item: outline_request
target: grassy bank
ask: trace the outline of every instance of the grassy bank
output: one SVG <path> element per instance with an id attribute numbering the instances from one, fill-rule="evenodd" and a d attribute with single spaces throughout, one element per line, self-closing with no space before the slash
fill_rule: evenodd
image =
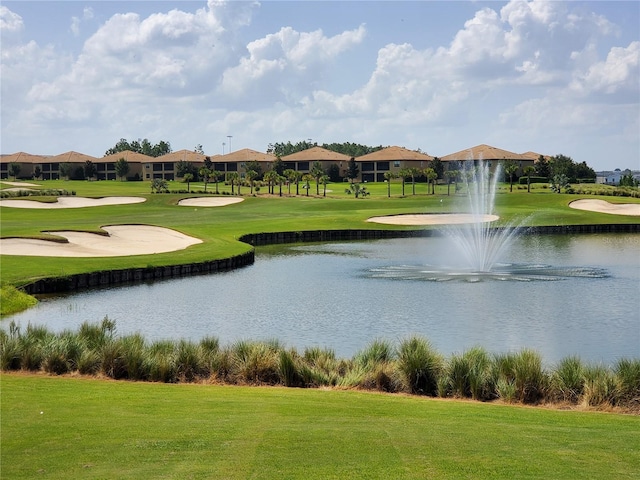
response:
<path id="1" fill-rule="evenodd" d="M 83 323 L 77 331 L 51 332 L 44 327 L 27 326 L 23 331 L 12 322 L 8 332 L 0 329 L 0 370 L 42 372 L 58 375 L 72 373 L 99 375 L 117 380 L 147 381 L 168 383 L 213 382 L 234 385 L 279 385 L 304 388 L 335 387 L 432 396 L 528 404 L 548 404 L 594 408 L 617 408 L 640 414 L 640 359 L 620 359 L 615 365 L 609 366 L 583 364 L 578 357 L 566 358 L 554 366 L 546 366 L 538 353 L 528 349 L 496 355 L 479 347 L 445 358 L 424 337 L 412 336 L 394 343 L 378 338 L 351 358 L 338 358 L 331 349 L 314 347 L 299 352 L 276 341 L 262 342 L 243 340 L 222 347 L 216 337 L 207 337 L 198 342 L 175 340 L 146 341 L 140 334 L 115 336 L 115 322 L 106 318 L 99 324 Z"/>
<path id="2" fill-rule="evenodd" d="M 2 478 L 11 478 L 257 478 L 323 479 L 366 478 L 370 479 L 453 478 L 610 478 L 625 479 L 636 478 L 640 452 L 639 417 L 612 414 L 556 411 L 507 406 L 441 401 L 416 397 L 337 391 L 198 385 L 170 385 L 4 374 L 0 379 L 3 394 L 2 429 Z"/>

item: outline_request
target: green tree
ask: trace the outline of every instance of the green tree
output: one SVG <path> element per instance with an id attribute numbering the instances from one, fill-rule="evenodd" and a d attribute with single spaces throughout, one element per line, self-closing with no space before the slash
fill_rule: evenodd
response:
<path id="1" fill-rule="evenodd" d="M 359 168 L 356 162 L 354 157 L 351 157 L 348 163 L 347 168 L 347 177 L 350 181 L 352 184 L 357 178 L 359 174 Z"/>
<path id="2" fill-rule="evenodd" d="M 415 195 L 415 181 L 416 177 L 421 175 L 422 173 L 420 169 L 416 167 L 411 167 L 413 168 L 408 168 L 407 171 L 410 177 L 411 177 L 412 185 L 412 195 Z"/>
<path id="3" fill-rule="evenodd" d="M 582 180 L 593 180 L 597 177 L 596 172 L 583 161 L 583 162 L 575 164 L 574 169 L 575 167 L 575 175 L 577 181 Z"/>
<path id="4" fill-rule="evenodd" d="M 73 169 L 73 165 L 68 162 L 64 162 L 59 164 L 59 173 L 60 177 L 68 181 Z"/>
<path id="5" fill-rule="evenodd" d="M 123 178 L 129 173 L 130 167 L 128 161 L 124 158 L 119 158 L 115 165 L 115 169 L 116 175 L 120 178 L 121 182 Z"/>
<path id="6" fill-rule="evenodd" d="M 207 185 L 211 176 L 212 171 L 208 168 L 208 167 L 204 166 L 199 169 L 198 173 L 200 177 L 204 183 L 204 191 L 206 194 L 207 190 Z"/>
<path id="7" fill-rule="evenodd" d="M 188 189 L 188 193 L 190 193 L 190 182 L 194 179 L 194 175 L 191 173 L 185 173 L 183 177 L 184 182 L 188 183 L 187 184 Z"/>
<path id="8" fill-rule="evenodd" d="M 445 179 L 446 177 L 447 185 L 447 194 L 449 197 L 450 193 L 450 186 L 453 181 L 455 185 L 454 192 L 457 191 L 457 183 L 459 179 L 460 174 L 459 170 L 452 169 L 454 170 L 447 170 L 444 174 Z"/>
<path id="9" fill-rule="evenodd" d="M 274 170 L 269 170 L 271 171 L 266 172 L 263 177 L 264 181 L 266 181 L 268 186 L 268 193 L 273 194 L 275 185 L 278 181 L 278 177 L 279 177 L 278 173 Z"/>
<path id="10" fill-rule="evenodd" d="M 21 169 L 21 165 L 18 163 L 14 162 L 10 162 L 8 166 L 8 171 L 9 175 L 13 177 L 15 181 L 20 173 Z"/>
<path id="11" fill-rule="evenodd" d="M 388 196 L 390 199 L 391 189 L 391 180 L 398 177 L 397 176 L 394 172 L 388 171 L 384 173 L 384 177 L 387 184 Z"/>
<path id="12" fill-rule="evenodd" d="M 345 189 L 345 193 L 350 194 L 354 194 L 355 198 L 364 197 L 368 196 L 369 194 L 368 190 L 367 190 L 366 186 L 363 185 L 359 183 L 350 183 L 349 188 Z"/>
<path id="13" fill-rule="evenodd" d="M 87 160 L 84 165 L 83 167 L 84 175 L 85 179 L 89 180 L 95 177 L 96 173 L 97 173 L 97 169 L 95 165 L 91 160 Z"/>
<path id="14" fill-rule="evenodd" d="M 231 194 L 234 195 L 235 191 L 234 187 L 237 183 L 238 185 L 238 191 L 239 189 L 239 182 L 240 178 L 238 173 L 236 172 L 229 172 L 227 175 L 227 180 L 231 186 Z"/>
<path id="15" fill-rule="evenodd" d="M 223 176 L 222 172 L 216 170 L 212 170 L 210 174 L 210 179 L 214 182 L 215 186 L 215 192 L 217 196 L 219 193 L 218 184 L 220 180 Z"/>
<path id="16" fill-rule="evenodd" d="M 192 174 L 192 179 L 196 172 L 196 168 L 191 162 L 183 160 L 179 160 L 181 161 L 176 162 L 175 166 L 176 176 L 183 179 L 186 174 Z"/>
<path id="17" fill-rule="evenodd" d="M 550 164 L 546 157 L 540 155 L 534 165 L 536 172 L 537 176 L 543 177 L 548 179 L 551 175 Z"/>
<path id="18" fill-rule="evenodd" d="M 151 193 L 168 193 L 169 189 L 168 187 L 168 183 L 165 179 L 156 178 L 151 181 Z"/>
<path id="19" fill-rule="evenodd" d="M 285 169 L 285 165 L 280 156 L 276 156 L 275 160 L 274 161 L 271 166 L 271 169 L 275 171 L 278 175 L 283 175 L 283 173 Z"/>
<path id="20" fill-rule="evenodd" d="M 535 167 L 531 166 L 527 166 L 523 168 L 523 173 L 527 178 L 527 190 L 529 194 L 530 192 L 531 177 L 535 172 Z"/>
<path id="21" fill-rule="evenodd" d="M 312 166 L 310 173 L 314 177 L 316 185 L 316 195 L 319 196 L 319 192 L 320 178 L 325 175 L 324 169 L 319 161 L 315 161 Z"/>
<path id="22" fill-rule="evenodd" d="M 286 178 L 287 178 L 288 184 L 288 193 L 290 196 L 291 192 L 291 184 L 294 183 L 296 184 L 296 195 L 298 195 L 298 183 L 301 176 L 300 174 L 293 169 L 286 169 L 283 173 Z"/>
<path id="23" fill-rule="evenodd" d="M 406 179 L 411 176 L 410 170 L 407 168 L 403 168 L 398 171 L 398 176 L 401 180 L 402 188 L 402 195 L 404 198 L 405 194 L 405 189 Z"/>
<path id="24" fill-rule="evenodd" d="M 426 168 L 423 172 L 429 185 L 431 186 L 431 193 L 435 195 L 435 186 L 438 175 L 436 171 L 432 168 Z"/>
<path id="25" fill-rule="evenodd" d="M 638 186 L 640 182 L 636 179 L 634 177 L 631 171 L 629 170 L 625 170 L 621 176 L 619 183 L 619 186 L 624 187 L 638 187 Z"/>
<path id="26" fill-rule="evenodd" d="M 34 179 L 39 179 L 42 173 L 42 171 L 39 165 L 35 165 L 37 166 L 34 169 Z"/>
<path id="27" fill-rule="evenodd" d="M 257 175 L 256 174 L 255 180 L 259 180 L 263 178 L 263 175 L 262 166 L 260 162 L 253 160 L 252 161 L 246 162 L 245 165 L 245 171 L 253 170 Z"/>
<path id="28" fill-rule="evenodd" d="M 254 170 L 250 169 L 251 170 L 247 170 L 245 175 L 250 185 L 250 194 L 253 195 L 254 183 L 255 179 L 258 177 L 258 173 Z"/>
<path id="29" fill-rule="evenodd" d="M 171 152 L 171 147 L 169 142 L 161 141 L 157 145 L 152 145 L 147 138 L 141 141 L 132 141 L 130 142 L 123 138 L 121 138 L 116 144 L 116 145 L 105 152 L 105 156 L 110 155 L 124 151 L 131 151 L 153 157 L 158 157 Z"/>
<path id="30" fill-rule="evenodd" d="M 557 174 L 552 177 L 550 186 L 552 191 L 557 193 L 561 193 L 563 188 L 565 189 L 570 187 L 568 176 L 564 174 Z"/>
<path id="31" fill-rule="evenodd" d="M 313 180 L 313 176 L 312 175 L 307 173 L 302 176 L 302 181 L 305 182 L 304 188 L 306 189 L 306 195 L 309 196 L 310 184 L 310 182 Z"/>
<path id="32" fill-rule="evenodd" d="M 509 160 L 504 163 L 504 171 L 507 176 L 508 176 L 510 185 L 510 192 L 512 192 L 513 188 L 513 178 L 518 169 L 518 165 L 514 162 L 510 160 Z"/>
<path id="33" fill-rule="evenodd" d="M 551 176 L 561 175 L 565 175 L 569 181 L 575 180 L 575 165 L 573 161 L 570 157 L 560 154 L 553 157 L 550 162 L 551 172 Z"/>
<path id="34" fill-rule="evenodd" d="M 330 178 L 331 182 L 336 183 L 341 181 L 340 174 L 340 169 L 338 165 L 334 163 L 328 167 L 327 173 Z"/>
<path id="35" fill-rule="evenodd" d="M 433 169 L 436 173 L 437 175 L 436 179 L 440 178 L 444 178 L 444 164 L 439 157 L 434 157 L 434 159 L 429 162 L 429 167 Z"/>
<path id="36" fill-rule="evenodd" d="M 326 175 L 322 175 L 319 180 L 323 186 L 323 197 L 326 197 L 327 184 L 330 182 L 330 176 L 325 174 Z"/>

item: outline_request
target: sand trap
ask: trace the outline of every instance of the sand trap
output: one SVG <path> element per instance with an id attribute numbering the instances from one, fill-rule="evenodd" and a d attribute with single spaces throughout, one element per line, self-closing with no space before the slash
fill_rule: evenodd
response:
<path id="1" fill-rule="evenodd" d="M 195 198 L 191 198 L 180 200 L 177 205 L 184 206 L 211 207 L 217 207 L 229 205 L 241 202 L 245 199 L 244 198 L 236 197 L 199 197 Z"/>
<path id="2" fill-rule="evenodd" d="M 397 225 L 436 225 L 459 224 L 475 223 L 496 221 L 500 218 L 495 215 L 484 215 L 480 217 L 470 214 L 402 214 L 398 215 L 376 217 L 372 217 L 367 220 L 368 222 Z"/>
<path id="3" fill-rule="evenodd" d="M 42 209 L 79 208 L 112 205 L 131 204 L 146 202 L 146 199 L 142 197 L 108 197 L 93 199 L 95 198 L 75 197 L 58 197 L 57 202 L 43 202 L 35 200 L 24 200 L 4 199 L 0 200 L 0 207 Z"/>
<path id="4" fill-rule="evenodd" d="M 31 183 L 19 182 L 1 181 L 0 183 L 6 184 L 12 186 L 18 186 L 18 187 L 22 186 L 29 187 L 41 187 L 41 185 Z"/>
<path id="5" fill-rule="evenodd" d="M 569 205 L 571 208 L 602 213 L 618 215 L 640 216 L 640 204 L 614 204 L 603 200 L 595 199 L 583 199 L 581 200 L 572 201 Z"/>
<path id="6" fill-rule="evenodd" d="M 0 239 L 0 255 L 7 255 L 46 256 L 67 257 L 106 257 L 153 254 L 182 250 L 192 245 L 203 243 L 199 239 L 191 237 L 170 229 L 160 227 L 144 225 L 118 225 L 102 227 L 108 234 L 108 236 L 85 232 L 63 231 L 50 232 L 53 234 L 67 239 L 69 243 L 64 243 L 35 239 L 13 238 Z"/>

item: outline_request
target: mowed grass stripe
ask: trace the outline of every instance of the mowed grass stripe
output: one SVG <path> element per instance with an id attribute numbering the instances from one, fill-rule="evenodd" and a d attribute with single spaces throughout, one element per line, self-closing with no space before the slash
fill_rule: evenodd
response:
<path id="1" fill-rule="evenodd" d="M 640 417 L 603 413 L 562 411 L 478 403 L 443 401 L 409 396 L 340 391 L 179 384 L 175 385 L 106 381 L 86 378 L 56 378 L 39 375 L 3 374 L 0 380 L 2 392 L 2 478 L 12 478 L 284 478 L 637 478 L 640 467 Z"/>

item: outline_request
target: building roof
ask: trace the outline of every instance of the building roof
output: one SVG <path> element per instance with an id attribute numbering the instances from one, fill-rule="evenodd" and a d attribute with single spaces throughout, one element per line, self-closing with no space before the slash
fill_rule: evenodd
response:
<path id="1" fill-rule="evenodd" d="M 362 161 L 384 161 L 405 160 L 430 161 L 435 158 L 425 153 L 424 153 L 396 146 L 391 146 L 356 158 L 355 160 L 359 162 Z"/>
<path id="2" fill-rule="evenodd" d="M 244 149 L 238 150 L 224 155 L 220 155 L 214 158 L 218 162 L 249 162 L 253 161 L 262 162 L 273 162 L 276 158 L 273 154 L 268 154 L 256 151 L 251 149 L 246 148 Z"/>
<path id="3" fill-rule="evenodd" d="M 321 147 L 316 146 L 311 148 L 284 156 L 281 160 L 286 161 L 349 161 L 351 157 L 340 153 L 325 149 Z"/>
<path id="4" fill-rule="evenodd" d="M 0 163 L 25 163 L 36 164 L 45 162 L 49 162 L 50 156 L 40 155 L 35 155 L 23 152 L 16 152 L 18 153 L 8 154 L 0 156 Z"/>
<path id="5" fill-rule="evenodd" d="M 151 159 L 146 162 L 174 162 L 185 161 L 195 163 L 204 163 L 206 156 L 197 152 L 192 151 L 184 149 L 178 151 L 169 153 L 158 157 L 150 157 Z"/>
<path id="6" fill-rule="evenodd" d="M 529 160 L 533 160 L 536 163 L 541 156 L 548 160 L 552 157 L 531 151 L 529 151 L 522 154 L 521 155 L 525 158 Z"/>
<path id="7" fill-rule="evenodd" d="M 484 144 L 482 144 L 441 157 L 441 161 L 460 161 L 483 160 L 529 160 L 531 159 L 517 153 L 504 150 Z"/>
<path id="8" fill-rule="evenodd" d="M 129 150 L 126 150 L 109 155 L 105 156 L 97 160 L 97 163 L 108 163 L 112 162 L 114 163 L 123 158 L 130 163 L 146 163 L 151 162 L 155 159 L 153 157 Z"/>
<path id="9" fill-rule="evenodd" d="M 94 162 L 98 160 L 98 158 L 85 154 L 73 151 L 69 151 L 52 157 L 48 157 L 45 161 L 52 163 L 85 163 L 86 161 L 90 161 Z"/>

